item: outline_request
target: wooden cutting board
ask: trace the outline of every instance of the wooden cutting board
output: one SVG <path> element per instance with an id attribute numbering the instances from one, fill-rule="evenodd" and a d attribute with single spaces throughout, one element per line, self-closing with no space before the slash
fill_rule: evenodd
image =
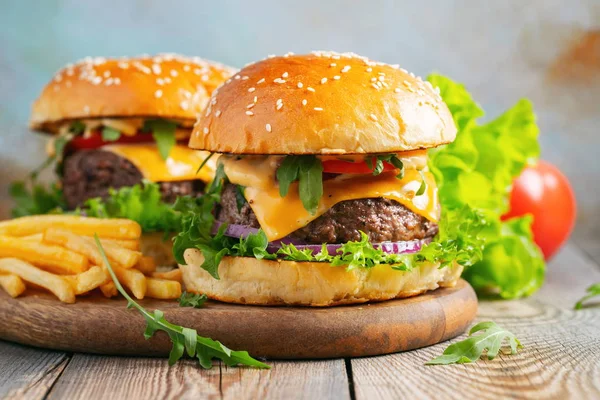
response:
<path id="1" fill-rule="evenodd" d="M 385 354 L 419 348 L 450 339 L 464 332 L 474 319 L 477 309 L 477 300 L 473 289 L 461 279 L 455 288 L 445 288 L 411 298 L 377 303 L 327 308 L 269 307 L 234 305 L 208 301 L 202 309 L 181 308 L 176 301 L 143 300 L 139 303 L 150 310 L 161 309 L 168 321 L 197 330 L 199 334 L 219 340 L 233 350 L 248 350 L 252 356 L 280 359 L 350 357 Z M 167 335 L 160 331 L 150 340 L 143 339 L 145 320 L 135 310 L 127 309 L 124 299 L 107 299 L 98 295 L 78 298 L 77 303 L 70 305 L 61 303 L 49 294 L 38 292 L 29 292 L 17 299 L 12 299 L 0 289 L 0 339 L 46 348 L 68 351 L 120 355 L 166 356 L 171 348 Z"/>

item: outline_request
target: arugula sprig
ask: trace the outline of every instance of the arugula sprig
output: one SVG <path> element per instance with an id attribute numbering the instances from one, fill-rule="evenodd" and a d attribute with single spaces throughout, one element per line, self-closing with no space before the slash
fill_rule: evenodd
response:
<path id="1" fill-rule="evenodd" d="M 177 123 L 161 119 L 153 119 L 144 121 L 143 131 L 147 132 L 150 131 L 155 141 L 162 159 L 167 160 L 172 149 L 176 143 L 176 139 L 175 135 Z"/>
<path id="2" fill-rule="evenodd" d="M 592 298 L 598 296 L 600 296 L 600 283 L 596 283 L 587 288 L 586 292 L 587 292 L 585 296 L 580 299 L 575 305 L 575 310 L 579 310 L 583 308 L 584 307 L 583 303 Z"/>
<path id="3" fill-rule="evenodd" d="M 179 303 L 180 307 L 186 307 L 201 308 L 208 299 L 208 297 L 204 294 L 189 293 L 184 291 L 181 295 L 179 299 Z"/>
<path id="4" fill-rule="evenodd" d="M 365 161 L 368 167 L 373 171 L 373 175 L 376 176 L 382 173 L 384 169 L 384 162 L 390 163 L 396 168 L 400 170 L 399 174 L 397 176 L 398 179 L 402 179 L 404 176 L 404 167 L 403 163 L 399 157 L 395 154 L 385 154 L 381 155 L 378 155 L 374 157 L 366 157 Z"/>
<path id="5" fill-rule="evenodd" d="M 485 352 L 488 360 L 494 359 L 498 354 L 502 346 L 503 342 L 508 341 L 511 350 L 511 354 L 516 354 L 518 350 L 523 347 L 520 342 L 513 333 L 499 326 L 494 321 L 487 321 L 476 324 L 469 332 L 467 339 L 454 343 L 447 347 L 443 354 L 427 362 L 426 365 L 444 365 L 458 363 L 470 363 L 479 360 Z M 473 334 L 478 332 L 482 333 L 475 335 Z"/>
<path id="6" fill-rule="evenodd" d="M 167 333 L 173 344 L 169 357 L 169 365 L 175 364 L 186 352 L 188 356 L 198 358 L 200 366 L 206 369 L 212 369 L 212 358 L 222 360 L 227 366 L 244 365 L 268 370 L 270 366 L 253 358 L 245 351 L 234 351 L 228 348 L 220 342 L 198 335 L 196 330 L 179 326 L 168 322 L 165 318 L 163 311 L 155 310 L 152 314 L 132 299 L 124 289 L 117 278 L 107 258 L 97 233 L 94 237 L 102 258 L 117 289 L 128 302 L 127 307 L 136 309 L 146 320 L 147 326 L 144 335 L 146 339 L 150 339 L 158 330 Z"/>
<path id="7" fill-rule="evenodd" d="M 102 140 L 109 142 L 117 141 L 121 136 L 121 132 L 120 131 L 110 127 L 106 126 L 104 126 L 101 133 Z"/>
<path id="8" fill-rule="evenodd" d="M 279 185 L 280 196 L 283 197 L 287 196 L 291 183 L 297 180 L 299 182 L 298 187 L 300 198 L 305 209 L 314 215 L 316 213 L 319 202 L 323 194 L 323 186 L 322 182 L 323 168 L 321 160 L 313 155 L 303 155 L 301 156 L 286 156 L 277 170 L 276 175 Z"/>

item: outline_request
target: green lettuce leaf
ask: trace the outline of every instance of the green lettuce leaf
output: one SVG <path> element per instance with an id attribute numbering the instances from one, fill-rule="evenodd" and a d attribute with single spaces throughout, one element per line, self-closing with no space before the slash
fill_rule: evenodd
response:
<path id="1" fill-rule="evenodd" d="M 144 183 L 118 189 L 111 189 L 108 198 L 104 199 L 100 198 L 91 199 L 86 202 L 82 210 L 88 216 L 102 218 L 126 218 L 134 220 L 140 224 L 144 232 L 178 232 L 182 227 L 182 219 L 190 209 L 196 209 L 196 199 L 189 197 L 180 197 L 174 205 L 162 201 L 160 189 L 158 184 L 145 181 Z"/>
<path id="2" fill-rule="evenodd" d="M 29 185 L 31 188 L 23 181 L 11 183 L 9 191 L 11 197 L 15 203 L 15 207 L 12 210 L 12 216 L 15 218 L 31 215 L 45 214 L 55 212 L 60 212 L 66 208 L 62 192 L 56 184 L 46 187 L 44 185 L 33 182 Z"/>
<path id="3" fill-rule="evenodd" d="M 480 235 L 484 243 L 481 259 L 466 270 L 464 276 L 480 294 L 498 295 L 503 298 L 514 298 L 532 294 L 540 287 L 544 280 L 545 266 L 542 254 L 533 241 L 531 233 L 531 217 L 516 218 L 501 223 L 501 215 L 508 210 L 509 196 L 513 181 L 528 164 L 535 162 L 539 156 L 540 148 L 537 139 L 539 133 L 531 103 L 527 100 L 522 100 L 502 115 L 489 123 L 479 125 L 477 119 L 483 116 L 483 111 L 473 100 L 464 87 L 443 76 L 433 75 L 427 78 L 433 85 L 439 87 L 441 95 L 451 111 L 458 128 L 457 138 L 453 143 L 429 151 L 430 160 L 429 166 L 437 181 L 443 213 L 467 206 L 485 216 L 487 223 Z"/>

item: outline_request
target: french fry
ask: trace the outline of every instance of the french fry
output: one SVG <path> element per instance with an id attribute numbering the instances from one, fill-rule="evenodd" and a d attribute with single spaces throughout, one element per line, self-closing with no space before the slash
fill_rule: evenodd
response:
<path id="1" fill-rule="evenodd" d="M 75 303 L 75 294 L 73 289 L 66 280 L 61 277 L 42 270 L 22 260 L 14 258 L 4 258 L 0 260 L 0 272 L 16 275 L 27 282 L 31 282 L 48 290 L 65 303 Z"/>
<path id="2" fill-rule="evenodd" d="M 20 238 L 0 236 L 0 258 L 7 257 L 14 257 L 33 264 L 54 273 L 63 274 L 76 274 L 86 271 L 89 267 L 88 259 L 82 255 L 59 246 L 50 245 Z"/>
<path id="3" fill-rule="evenodd" d="M 139 240 L 121 239 L 100 239 L 102 246 L 117 246 L 126 249 L 134 251 L 139 251 L 141 246 Z M 93 242 L 93 237 L 86 236 L 86 239 L 91 239 Z"/>
<path id="4" fill-rule="evenodd" d="M 129 289 L 136 299 L 143 299 L 146 293 L 147 289 L 147 280 L 143 273 L 135 269 L 128 269 L 120 267 L 121 266 L 111 265 L 117 277 L 123 286 Z"/>
<path id="5" fill-rule="evenodd" d="M 87 271 L 80 274 L 64 276 L 62 277 L 67 280 L 75 292 L 76 295 L 80 295 L 86 293 L 107 283 L 110 281 L 110 277 L 105 269 L 99 266 L 93 266 Z"/>
<path id="6" fill-rule="evenodd" d="M 147 278 L 147 287 L 146 296 L 150 298 L 159 299 L 176 299 L 180 297 L 182 292 L 181 285 L 178 281 L 160 279 L 152 278 Z"/>
<path id="7" fill-rule="evenodd" d="M 109 298 L 117 296 L 118 292 L 114 282 L 111 281 L 99 287 L 101 291 L 105 297 Z"/>
<path id="8" fill-rule="evenodd" d="M 0 235 L 15 236 L 19 237 L 42 233 L 49 228 L 53 228 L 64 229 L 80 235 L 92 236 L 95 234 L 102 238 L 115 239 L 139 239 L 141 235 L 141 227 L 137 222 L 125 219 L 107 219 L 93 218 L 70 215 L 40 215 L 38 216 L 28 216 L 0 222 Z"/>
<path id="9" fill-rule="evenodd" d="M 176 281 L 180 283 L 182 283 L 182 271 L 178 268 L 165 272 L 152 272 L 151 277 L 159 279 L 163 279 Z"/>
<path id="10" fill-rule="evenodd" d="M 11 297 L 15 298 L 21 295 L 26 289 L 25 285 L 22 279 L 18 276 L 14 274 L 0 274 L 0 285 Z"/>
<path id="11" fill-rule="evenodd" d="M 138 263 L 142 256 L 141 252 L 130 250 L 108 242 L 101 240 L 102 245 L 108 258 L 112 263 L 116 263 L 124 268 L 130 268 L 134 266 Z M 94 239 L 90 237 L 82 237 L 89 245 L 96 249 L 97 256 L 100 257 L 100 254 L 97 248 Z"/>
<path id="12" fill-rule="evenodd" d="M 143 273 L 143 274 L 148 276 L 152 274 L 152 273 L 156 271 L 156 264 L 154 260 L 154 258 L 147 256 L 142 256 L 138 262 L 134 267 L 136 269 Z"/>
<path id="13" fill-rule="evenodd" d="M 38 234 L 34 234 L 26 236 L 21 237 L 22 239 L 37 242 L 42 242 L 43 238 L 43 234 L 41 233 L 36 233 Z"/>

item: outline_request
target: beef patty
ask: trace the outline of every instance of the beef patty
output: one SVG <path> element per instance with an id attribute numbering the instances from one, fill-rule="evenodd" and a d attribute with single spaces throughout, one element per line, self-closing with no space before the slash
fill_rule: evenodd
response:
<path id="1" fill-rule="evenodd" d="M 371 242 L 398 241 L 404 241 L 434 237 L 438 231 L 438 226 L 424 217 L 414 213 L 396 201 L 383 198 L 367 198 L 365 199 L 349 200 L 338 203 L 321 216 L 304 227 L 292 233 L 291 236 L 309 243 L 319 244 L 324 243 L 341 243 L 360 240 L 360 231 L 366 232 Z M 235 224 L 247 225 L 256 228 L 260 227 L 255 215 L 250 206 L 246 201 L 238 211 L 235 185 L 227 184 L 223 189 L 220 206 L 217 215 L 218 220 Z"/>
<path id="2" fill-rule="evenodd" d="M 110 188 L 116 189 L 141 183 L 143 178 L 141 172 L 128 160 L 113 153 L 101 150 L 81 150 L 68 155 L 63 162 L 63 169 L 62 186 L 65 199 L 69 208 L 73 209 L 84 204 L 87 199 L 98 197 L 107 198 Z M 159 182 L 163 200 L 167 202 L 174 202 L 178 196 L 191 195 L 197 195 L 201 193 L 205 186 L 204 182 L 197 180 L 187 180 L 189 181 Z"/>

